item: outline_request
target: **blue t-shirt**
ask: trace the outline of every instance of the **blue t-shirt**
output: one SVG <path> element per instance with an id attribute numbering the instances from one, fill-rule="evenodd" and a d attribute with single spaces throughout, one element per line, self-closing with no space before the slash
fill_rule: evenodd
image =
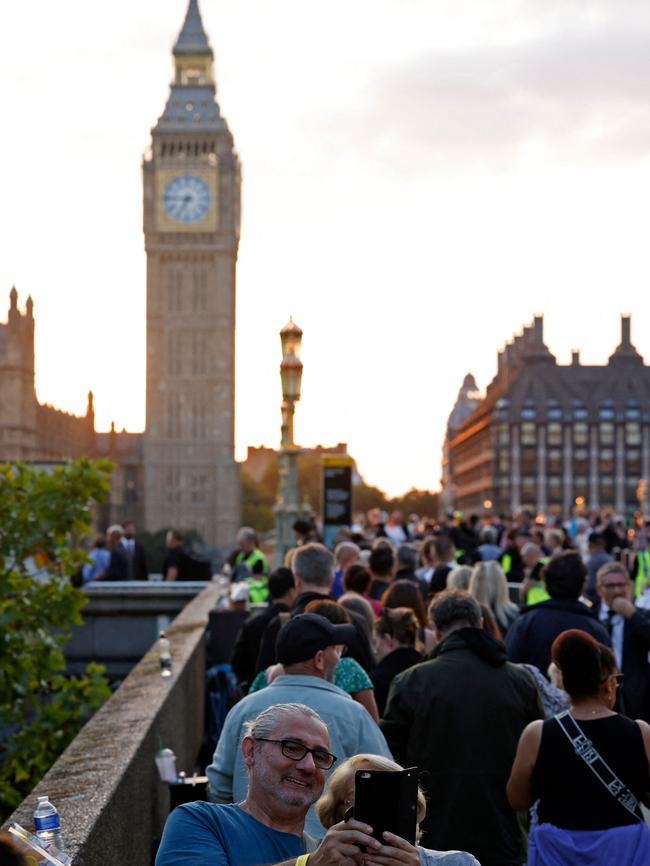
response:
<path id="1" fill-rule="evenodd" d="M 154 866 L 260 866 L 297 857 L 307 852 L 304 837 L 272 829 L 266 826 L 234 804 L 213 804 L 201 801 L 178 806 L 168 817 Z"/>

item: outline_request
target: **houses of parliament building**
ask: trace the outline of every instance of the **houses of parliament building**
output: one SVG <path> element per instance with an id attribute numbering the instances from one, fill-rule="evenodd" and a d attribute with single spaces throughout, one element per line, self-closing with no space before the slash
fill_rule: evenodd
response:
<path id="1" fill-rule="evenodd" d="M 214 56 L 203 26 L 197 0 L 190 0 L 185 20 L 173 50 L 175 72 L 167 103 L 152 132 L 151 146 L 143 162 L 143 225 L 147 267 L 146 427 L 144 433 L 95 432 L 93 398 L 90 392 L 85 416 L 77 417 L 36 401 L 34 371 L 34 312 L 31 297 L 21 306 L 15 287 L 10 291 L 7 323 L 0 325 L 0 461 L 17 460 L 46 463 L 82 456 L 107 456 L 116 463 L 105 520 L 135 519 L 139 528 L 153 531 L 170 526 L 195 529 L 208 544 L 229 544 L 234 537 L 239 521 L 239 469 L 234 457 L 235 336 L 236 267 L 240 229 L 240 167 L 232 135 L 218 105 L 213 70 Z"/>

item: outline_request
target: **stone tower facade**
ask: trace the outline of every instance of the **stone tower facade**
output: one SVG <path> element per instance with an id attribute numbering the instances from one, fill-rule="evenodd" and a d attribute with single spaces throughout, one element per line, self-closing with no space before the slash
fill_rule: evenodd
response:
<path id="1" fill-rule="evenodd" d="M 234 459 L 235 336 L 236 267 L 240 224 L 240 168 L 232 136 L 217 104 L 213 70 L 214 56 L 202 24 L 197 0 L 190 0 L 186 18 L 173 50 L 175 73 L 165 110 L 152 131 L 151 151 L 143 161 L 143 223 L 147 261 L 147 333 L 146 430 L 143 443 L 145 524 L 150 530 L 165 526 L 194 527 L 207 543 L 222 544 L 233 541 L 239 519 L 239 471 Z"/>
<path id="2" fill-rule="evenodd" d="M 18 293 L 14 286 L 10 293 L 10 303 L 6 324 L 0 326 L 0 422 L 1 452 L 4 460 L 31 460 L 37 451 L 36 426 L 36 413 L 37 405 L 34 383 L 34 328 L 33 309 L 31 296 L 27 300 L 25 313 L 21 313 L 18 308 Z"/>
<path id="3" fill-rule="evenodd" d="M 88 395 L 86 416 L 76 416 L 38 402 L 35 390 L 34 333 L 35 325 L 32 299 L 28 296 L 23 313 L 19 310 L 17 289 L 12 287 L 9 297 L 9 309 L 6 323 L 0 323 L 0 462 L 14 461 L 55 462 L 66 458 L 96 454 L 92 391 Z"/>

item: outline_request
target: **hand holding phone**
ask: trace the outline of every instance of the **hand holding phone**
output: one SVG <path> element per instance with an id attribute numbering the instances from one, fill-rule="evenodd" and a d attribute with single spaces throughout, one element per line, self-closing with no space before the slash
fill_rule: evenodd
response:
<path id="1" fill-rule="evenodd" d="M 410 768 L 400 771 L 368 770 L 357 770 L 355 774 L 355 793 L 354 818 L 373 827 L 372 836 L 383 844 L 388 844 L 383 837 L 383 832 L 390 832 L 411 844 L 415 843 L 417 824 L 418 768 Z"/>

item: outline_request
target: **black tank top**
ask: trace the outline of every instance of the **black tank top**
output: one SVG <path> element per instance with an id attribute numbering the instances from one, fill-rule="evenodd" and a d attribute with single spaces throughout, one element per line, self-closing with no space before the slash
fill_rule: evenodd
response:
<path id="1" fill-rule="evenodd" d="M 538 817 L 540 823 L 549 823 L 568 830 L 595 830 L 636 823 L 635 817 L 616 801 L 583 760 L 575 753 L 572 745 L 554 718 L 543 722 L 542 735 L 538 757 L 532 775 L 533 797 L 539 798 Z M 611 769 L 639 800 L 650 787 L 650 772 L 639 725 L 624 716 L 614 715 L 606 718 L 576 722 Z"/>

